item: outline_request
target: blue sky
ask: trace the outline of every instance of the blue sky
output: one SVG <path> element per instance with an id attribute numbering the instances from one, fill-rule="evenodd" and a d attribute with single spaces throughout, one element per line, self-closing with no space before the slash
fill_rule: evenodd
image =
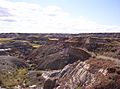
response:
<path id="1" fill-rule="evenodd" d="M 19 1 L 32 3 L 36 3 L 40 5 L 40 6 L 44 6 L 45 8 L 45 6 L 54 5 L 58 6 L 62 8 L 67 12 L 72 13 L 70 14 L 74 17 L 83 16 L 89 19 L 97 22 L 103 24 L 108 24 L 113 25 L 111 24 L 117 25 L 115 24 L 120 25 L 120 0 L 10 0 L 13 1 L 17 2 Z"/>
<path id="2" fill-rule="evenodd" d="M 2 24 L 5 25 L 0 27 L 6 30 L 5 31 L 5 32 L 9 32 L 10 31 L 6 29 L 11 29 L 13 28 L 15 30 L 10 30 L 11 32 L 13 31 L 17 32 L 17 26 L 22 26 L 21 23 L 18 23 L 22 20 L 24 24 L 25 22 L 27 25 L 28 26 L 23 25 L 23 28 L 20 29 L 31 29 L 31 33 L 33 29 L 37 29 L 36 32 L 56 32 L 71 33 L 90 32 L 120 32 L 120 0 L 0 0 L 0 1 L 5 2 L 6 5 L 5 5 L 1 4 L 3 6 L 0 6 L 2 8 L 0 13 L 4 12 L 2 7 L 7 8 L 10 12 L 10 14 L 14 14 L 16 15 L 14 15 L 16 18 L 13 17 L 7 18 L 9 22 L 3 22 L 3 18 L 4 17 L 0 17 L 0 19 L 2 18 Z M 24 18 L 24 13 L 27 15 L 32 14 L 28 19 Z M 24 7 L 27 13 L 24 12 L 24 10 L 20 9 L 16 9 L 22 7 Z M 23 15 L 20 15 L 16 14 L 20 11 L 23 12 Z M 11 21 L 12 24 L 10 25 L 10 20 L 15 20 L 14 25 Z M 33 8 L 36 9 L 34 12 L 32 8 L 27 8 L 27 6 L 28 4 L 28 7 L 32 7 L 33 4 Z M 7 4 L 13 5 L 13 7 L 8 7 Z M 6 27 L 3 27 L 7 24 L 9 24 L 10 26 Z M 22 18 L 24 19 L 16 19 L 18 17 Z M 33 27 L 29 28 L 29 26 L 33 25 Z M 26 32 L 28 31 L 21 30 L 21 31 Z M 38 29 L 45 29 L 43 30 L 42 31 Z M 21 4 L 21 2 L 24 2 L 24 4 Z M 17 11 L 13 10 L 14 7 L 16 10 Z M 54 16 L 56 17 L 54 18 L 50 18 Z M 43 25 L 41 26 L 40 24 L 42 23 Z M 36 23 L 37 24 L 32 24 L 32 23 Z M 36 19 L 36 15 L 38 16 Z M 43 20 L 43 24 L 42 22 Z M 54 23 L 54 27 L 53 25 Z"/>

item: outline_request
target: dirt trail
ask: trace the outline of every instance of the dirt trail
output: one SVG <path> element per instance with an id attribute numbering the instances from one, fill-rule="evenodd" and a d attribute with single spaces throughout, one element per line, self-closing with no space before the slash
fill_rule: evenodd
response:
<path id="1" fill-rule="evenodd" d="M 102 55 L 99 55 L 95 57 L 98 58 L 109 60 L 119 60 L 119 59 L 106 56 Z"/>

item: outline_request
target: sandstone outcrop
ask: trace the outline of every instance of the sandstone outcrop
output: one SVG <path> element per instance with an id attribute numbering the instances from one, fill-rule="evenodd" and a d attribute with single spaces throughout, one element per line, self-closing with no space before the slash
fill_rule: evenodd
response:
<path id="1" fill-rule="evenodd" d="M 60 73 L 61 76 L 59 78 L 57 82 L 57 85 L 60 85 L 54 88 L 55 89 L 78 89 L 76 88 L 85 89 L 119 89 L 120 87 L 120 72 L 119 74 L 120 66 L 114 61 L 109 60 L 97 59 L 92 58 L 83 62 L 79 61 L 78 61 L 68 66 L 68 65 L 65 67 L 63 69 Z"/>

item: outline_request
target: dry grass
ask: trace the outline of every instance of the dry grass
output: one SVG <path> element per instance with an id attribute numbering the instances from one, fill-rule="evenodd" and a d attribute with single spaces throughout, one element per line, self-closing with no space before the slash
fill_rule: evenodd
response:
<path id="1" fill-rule="evenodd" d="M 58 41 L 60 39 L 56 38 L 47 38 L 50 40 L 54 41 Z"/>
<path id="2" fill-rule="evenodd" d="M 13 42 L 15 41 L 10 38 L 0 38 L 0 43 L 5 43 L 9 42 Z"/>
<path id="3" fill-rule="evenodd" d="M 43 45 L 35 44 L 31 43 L 32 47 L 34 48 L 38 48 L 42 46 Z"/>
<path id="4" fill-rule="evenodd" d="M 11 72 L 5 73 L 7 72 L 0 73 L 0 86 L 4 87 L 8 89 L 12 89 L 14 86 L 23 85 L 23 83 L 27 83 L 28 79 L 27 74 L 28 73 L 27 69 L 19 69 L 13 72 Z"/>

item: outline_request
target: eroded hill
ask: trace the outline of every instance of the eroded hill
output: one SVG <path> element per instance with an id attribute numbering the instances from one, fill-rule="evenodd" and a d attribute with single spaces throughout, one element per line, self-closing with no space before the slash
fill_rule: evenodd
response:
<path id="1" fill-rule="evenodd" d="M 118 33 L 100 33 L 94 34 L 96 33 L 89 34 L 91 33 L 85 34 L 40 34 L 8 33 L 1 33 L 0 36 L 0 84 L 1 88 L 12 89 L 120 89 L 120 60 L 119 62 L 120 56 L 120 34 Z"/>

